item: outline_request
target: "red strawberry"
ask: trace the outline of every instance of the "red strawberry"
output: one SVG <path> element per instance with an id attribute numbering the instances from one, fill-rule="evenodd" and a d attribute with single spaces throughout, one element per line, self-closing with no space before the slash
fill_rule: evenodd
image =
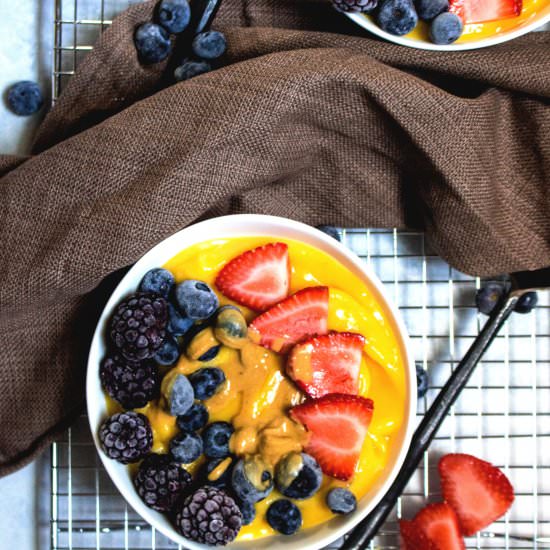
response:
<path id="1" fill-rule="evenodd" d="M 317 336 L 306 340 L 294 346 L 289 355 L 286 369 L 287 373 L 310 397 L 317 398 L 330 393 L 339 393 L 357 395 L 359 387 L 359 372 L 365 340 L 362 335 L 348 332 L 332 332 L 326 335 Z"/>
<path id="2" fill-rule="evenodd" d="M 431 546 L 434 550 L 465 550 L 464 541 L 461 534 L 456 513 L 447 503 L 435 503 L 427 506 L 418 513 L 413 521 L 416 528 L 424 534 L 429 541 Z"/>
<path id="3" fill-rule="evenodd" d="M 366 434 L 373 414 L 373 401 L 362 397 L 342 394 L 329 394 L 318 399 L 306 401 L 290 410 L 291 417 L 305 426 L 310 434 L 310 438 L 304 450 L 313 456 L 318 462 L 324 474 L 346 481 L 353 477 Z"/>
<path id="4" fill-rule="evenodd" d="M 511 17 L 519 16 L 522 10 L 522 0 L 450 0 L 450 11 L 455 13 L 466 23 L 479 23 L 498 20 Z"/>
<path id="5" fill-rule="evenodd" d="M 305 338 L 320 334 L 326 334 L 328 329 L 328 299 L 329 293 L 327 287 L 309 287 L 301 290 L 276 305 L 256 318 L 249 326 L 249 336 L 255 342 L 274 351 L 285 353 L 291 346 Z"/>
<path id="6" fill-rule="evenodd" d="M 290 265 L 287 244 L 278 242 L 267 244 L 245 252 L 232 260 L 222 268 L 217 277 L 215 283 L 218 289 L 227 297 L 241 304 L 257 311 L 263 311 L 287 297 L 290 283 Z"/>
<path id="7" fill-rule="evenodd" d="M 404 550 L 438 550 L 437 549 L 426 536 L 423 531 L 419 529 L 413 521 L 405 520 L 400 520 L 399 524 L 401 539 L 401 549 Z"/>
<path id="8" fill-rule="evenodd" d="M 461 530 L 464 535 L 470 536 L 489 525 L 508 511 L 514 499 L 513 487 L 503 472 L 491 464 L 468 454 L 448 454 L 441 458 L 439 465 L 439 470 L 443 495 L 445 499 L 454 509 L 457 515 Z"/>

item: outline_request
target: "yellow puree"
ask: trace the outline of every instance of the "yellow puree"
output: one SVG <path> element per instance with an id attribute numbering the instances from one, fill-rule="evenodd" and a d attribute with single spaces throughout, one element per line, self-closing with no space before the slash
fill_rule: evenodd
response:
<path id="1" fill-rule="evenodd" d="M 325 476 L 321 490 L 310 499 L 295 502 L 302 511 L 304 529 L 321 523 L 333 516 L 325 503 L 326 492 L 332 487 L 348 485 L 359 499 L 369 490 L 386 464 L 393 436 L 402 423 L 405 409 L 405 374 L 401 350 L 391 326 L 374 296 L 360 280 L 327 254 L 304 244 L 291 240 L 277 239 L 288 244 L 292 269 L 291 292 L 310 286 L 323 285 L 329 287 L 329 330 L 360 332 L 366 339 L 360 375 L 360 394 L 374 400 L 374 413 L 355 476 L 349 484 Z M 288 408 L 303 401 L 304 396 L 284 374 L 284 357 L 249 342 L 240 351 L 223 346 L 217 357 L 208 363 L 192 361 L 182 356 L 176 366 L 163 378 L 163 387 L 178 373 L 188 374 L 205 365 L 223 368 L 227 380 L 221 391 L 205 402 L 210 414 L 210 421 L 231 421 L 236 429 L 231 441 L 232 451 L 237 454 L 259 454 L 273 465 L 288 452 L 301 450 L 308 437 L 303 427 L 289 419 Z M 205 242 L 184 250 L 164 266 L 172 272 L 178 282 L 185 279 L 200 279 L 214 287 L 215 277 L 224 264 L 241 253 L 274 240 L 262 237 L 244 237 Z M 150 403 L 140 411 L 149 417 L 153 429 L 154 441 L 153 452 L 168 452 L 169 441 L 178 432 L 174 417 L 164 412 L 160 403 Z M 275 534 L 264 518 L 269 503 L 282 497 L 275 489 L 266 499 L 256 505 L 256 519 L 250 525 L 242 527 L 238 540 L 248 540 Z M 253 313 L 240 306 L 248 321 L 255 317 Z M 233 302 L 218 293 L 222 305 Z M 199 464 L 192 464 L 188 469 L 193 471 Z M 220 470 L 212 475 L 222 475 Z"/>

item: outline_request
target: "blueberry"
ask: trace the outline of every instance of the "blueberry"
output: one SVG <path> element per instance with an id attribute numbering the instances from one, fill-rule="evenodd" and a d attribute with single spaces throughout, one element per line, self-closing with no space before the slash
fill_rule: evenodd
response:
<path id="1" fill-rule="evenodd" d="M 227 47 L 227 43 L 224 35 L 218 31 L 206 31 L 196 35 L 192 43 L 192 51 L 197 57 L 210 60 L 215 59 L 223 55 Z"/>
<path id="2" fill-rule="evenodd" d="M 211 397 L 219 390 L 221 385 L 225 380 L 225 374 L 221 369 L 213 367 L 199 369 L 188 376 L 195 393 L 195 398 L 199 400 L 205 400 Z"/>
<path id="3" fill-rule="evenodd" d="M 409 33 L 417 26 L 418 18 L 414 6 L 411 0 L 385 0 L 381 5 L 378 14 L 378 24 L 382 30 L 394 35 L 401 36 Z"/>
<path id="4" fill-rule="evenodd" d="M 184 415 L 188 413 L 193 405 L 194 401 L 194 394 L 193 389 L 187 377 L 182 374 L 178 374 L 171 382 L 167 390 L 168 395 L 166 396 L 170 409 L 170 415 L 175 416 Z"/>
<path id="5" fill-rule="evenodd" d="M 191 16 L 191 10 L 187 0 L 162 0 L 158 6 L 158 22 L 167 32 L 176 34 L 182 32 L 189 24 Z"/>
<path id="6" fill-rule="evenodd" d="M 211 316 L 217 309 L 219 305 L 218 298 L 212 289 L 205 283 L 201 281 L 191 280 L 186 280 L 176 286 L 176 300 L 181 310 L 190 318 L 194 320 L 204 320 Z"/>
<path id="7" fill-rule="evenodd" d="M 210 361 L 215 358 L 218 354 L 221 347 L 221 345 L 218 345 L 211 348 L 206 352 L 199 357 L 198 360 L 204 362 Z"/>
<path id="8" fill-rule="evenodd" d="M 171 272 L 162 268 L 154 268 L 146 273 L 140 283 L 139 288 L 140 292 L 150 292 L 158 294 L 167 299 L 174 285 L 174 278 Z"/>
<path id="9" fill-rule="evenodd" d="M 316 460 L 311 456 L 305 453 L 292 452 L 287 454 L 284 458 L 279 461 L 276 468 L 276 482 L 277 488 L 284 496 L 294 499 L 305 499 L 309 498 L 318 491 L 322 483 L 323 475 L 320 467 Z"/>
<path id="10" fill-rule="evenodd" d="M 234 430 L 231 424 L 222 421 L 218 422 L 215 422 L 207 426 L 202 434 L 205 455 L 210 458 L 224 458 L 230 455 L 229 445 L 229 441 Z"/>
<path id="11" fill-rule="evenodd" d="M 171 336 L 167 334 L 161 346 L 156 352 L 154 356 L 155 361 L 159 364 L 165 366 L 169 366 L 174 364 L 178 359 L 180 355 L 180 351 L 177 343 L 175 339 Z"/>
<path id="12" fill-rule="evenodd" d="M 148 64 L 157 63 L 167 58 L 171 50 L 171 41 L 168 33 L 164 28 L 154 23 L 148 22 L 137 27 L 134 36 L 134 42 L 141 62 Z"/>
<path id="13" fill-rule="evenodd" d="M 536 306 L 538 302 L 538 296 L 537 292 L 527 292 L 520 296 L 513 310 L 518 313 L 525 314 L 531 312 Z"/>
<path id="14" fill-rule="evenodd" d="M 243 347 L 248 340 L 248 327 L 245 319 L 239 308 L 232 306 L 223 306 L 218 310 L 214 326 L 214 336 L 222 343 L 232 348 L 238 349 Z"/>
<path id="15" fill-rule="evenodd" d="M 477 292 L 475 298 L 475 302 L 478 309 L 481 313 L 488 315 L 491 313 L 505 292 L 506 290 L 506 285 L 502 282 L 496 281 L 494 282 L 486 282 Z"/>
<path id="16" fill-rule="evenodd" d="M 273 471 L 271 466 L 262 459 L 260 455 L 253 455 L 244 459 L 240 459 L 235 465 L 232 471 L 231 478 L 231 484 L 234 494 L 242 501 L 258 502 L 270 494 L 273 488 Z"/>
<path id="17" fill-rule="evenodd" d="M 200 403 L 194 403 L 185 413 L 177 416 L 177 424 L 180 430 L 190 432 L 202 429 L 208 422 L 209 418 L 209 414 L 205 406 Z"/>
<path id="18" fill-rule="evenodd" d="M 247 500 L 243 501 L 237 500 L 237 504 L 243 516 L 242 525 L 248 525 L 254 521 L 256 513 L 255 506 L 253 502 Z"/>
<path id="19" fill-rule="evenodd" d="M 317 225 L 316 228 L 331 237 L 340 242 L 341 241 L 340 234 L 336 227 L 329 225 Z"/>
<path id="20" fill-rule="evenodd" d="M 284 499 L 280 499 L 273 502 L 269 507 L 266 516 L 268 522 L 271 527 L 277 531 L 285 535 L 291 535 L 295 533 L 300 529 L 302 522 L 302 518 L 300 510 L 295 504 L 288 500 Z"/>
<path id="21" fill-rule="evenodd" d="M 177 308 L 170 303 L 168 303 L 168 321 L 167 328 L 168 332 L 175 336 L 181 336 L 187 333 L 194 324 L 193 320 L 181 314 Z"/>
<path id="22" fill-rule="evenodd" d="M 420 364 L 416 364 L 417 391 L 417 398 L 421 398 L 427 393 L 429 381 L 428 380 L 428 375 L 426 371 Z"/>
<path id="23" fill-rule="evenodd" d="M 333 513 L 340 514 L 348 514 L 354 511 L 357 506 L 357 501 L 355 495 L 347 489 L 341 488 L 334 488 L 329 491 L 326 498 L 327 505 Z"/>
<path id="24" fill-rule="evenodd" d="M 211 459 L 206 462 L 203 471 L 204 483 L 211 486 L 224 489 L 229 488 L 232 468 L 232 460 L 229 456 L 225 458 Z M 214 470 L 217 470 L 216 475 L 211 475 Z"/>
<path id="25" fill-rule="evenodd" d="M 8 89 L 7 96 L 8 105 L 14 114 L 21 116 L 26 116 L 31 115 L 39 111 L 43 104 L 43 99 L 41 91 L 37 83 L 29 81 L 21 81 L 14 84 Z"/>
<path id="26" fill-rule="evenodd" d="M 444 12 L 435 17 L 432 22 L 430 28 L 430 37 L 432 42 L 436 44 L 447 45 L 453 43 L 461 36 L 463 29 L 463 23 L 460 17 L 451 12 Z"/>
<path id="27" fill-rule="evenodd" d="M 434 18 L 441 13 L 448 11 L 449 7 L 449 0 L 415 0 L 415 5 L 419 18 L 426 21 L 430 21 Z"/>
<path id="28" fill-rule="evenodd" d="M 175 69 L 174 73 L 174 77 L 177 82 L 184 81 L 199 75 L 209 72 L 212 68 L 210 64 L 204 61 L 186 60 L 179 66 Z"/>
<path id="29" fill-rule="evenodd" d="M 182 464 L 190 464 L 199 458 L 203 452 L 203 443 L 200 437 L 196 433 L 182 432 L 170 441 L 170 452 L 174 460 Z"/>

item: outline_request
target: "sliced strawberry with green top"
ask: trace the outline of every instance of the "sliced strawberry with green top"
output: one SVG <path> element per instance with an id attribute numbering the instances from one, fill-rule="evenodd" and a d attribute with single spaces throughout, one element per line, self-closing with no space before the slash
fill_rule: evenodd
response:
<path id="1" fill-rule="evenodd" d="M 288 357 L 286 371 L 299 387 L 305 391 L 310 397 L 317 398 L 330 393 L 339 393 L 357 395 L 359 387 L 359 373 L 362 357 L 362 351 L 365 344 L 365 338 L 360 334 L 345 332 L 331 332 L 331 333 L 307 339 L 293 347 Z"/>
<path id="2" fill-rule="evenodd" d="M 433 550 L 465 550 L 465 545 L 460 530 L 457 517 L 455 511 L 446 503 L 436 503 L 428 505 L 419 512 L 415 517 L 413 521 L 414 526 L 426 536 Z"/>
<path id="3" fill-rule="evenodd" d="M 303 339 L 320 334 L 326 334 L 328 329 L 328 304 L 329 292 L 327 287 L 310 287 L 301 290 L 290 296 L 256 318 L 249 326 L 249 337 L 256 343 L 278 352 L 285 353 L 292 346 Z"/>
<path id="4" fill-rule="evenodd" d="M 414 521 L 406 520 L 400 520 L 399 523 L 401 539 L 401 550 L 437 550 L 435 546 L 431 543 L 422 530 L 421 531 Z"/>
<path id="5" fill-rule="evenodd" d="M 514 500 L 513 486 L 503 472 L 488 462 L 466 454 L 448 454 L 441 458 L 439 465 L 439 471 L 441 479 L 441 485 L 444 498 L 455 510 L 462 533 L 467 536 L 471 536 L 492 523 L 507 512 Z"/>
<path id="6" fill-rule="evenodd" d="M 257 311 L 263 311 L 287 297 L 290 283 L 290 265 L 288 247 L 285 243 L 276 242 L 267 244 L 245 252 L 233 259 L 222 268 L 215 281 L 216 287 L 227 297 L 241 304 Z"/>
<path id="7" fill-rule="evenodd" d="M 373 413 L 373 404 L 372 400 L 358 396 L 339 394 L 329 394 L 317 399 L 309 400 L 291 409 L 290 414 L 293 419 L 303 424 L 308 431 L 310 436 L 305 451 L 313 456 L 318 462 L 323 472 L 327 475 L 346 481 L 353 477 L 355 470 Z"/>
<path id="8" fill-rule="evenodd" d="M 465 23 L 481 23 L 519 16 L 522 10 L 522 0 L 450 0 L 450 4 L 449 11 L 456 13 Z"/>

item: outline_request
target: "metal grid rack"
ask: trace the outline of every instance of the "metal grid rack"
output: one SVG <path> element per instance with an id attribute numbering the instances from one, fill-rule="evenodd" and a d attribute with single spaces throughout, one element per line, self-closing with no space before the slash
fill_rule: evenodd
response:
<path id="1" fill-rule="evenodd" d="M 510 512 L 484 532 L 467 540 L 467 549 L 550 549 L 550 302 L 548 293 L 542 293 L 539 308 L 527 316 L 514 314 L 499 334 L 444 424 L 392 515 L 370 548 L 382 550 L 399 549 L 397 517 L 411 517 L 425 503 L 441 499 L 436 469 L 438 457 L 449 452 L 469 452 L 490 461 L 504 469 L 515 487 L 516 501 Z M 430 373 L 429 393 L 418 402 L 418 416 L 422 415 L 485 321 L 473 307 L 475 291 L 481 281 L 456 271 L 429 250 L 421 233 L 390 230 L 342 229 L 342 241 L 372 267 L 380 278 L 390 289 L 408 328 L 416 360 Z M 122 549 L 170 549 L 178 547 L 142 520 L 125 502 L 102 467 L 93 445 L 87 419 L 83 415 L 51 449 L 51 550 Z M 56 100 L 67 79 L 73 74 L 82 56 L 90 50 L 96 38 L 114 16 L 134 2 L 119 0 L 55 0 L 55 40 L 52 81 L 52 102 Z M 329 548 L 339 548 L 338 541 Z"/>

